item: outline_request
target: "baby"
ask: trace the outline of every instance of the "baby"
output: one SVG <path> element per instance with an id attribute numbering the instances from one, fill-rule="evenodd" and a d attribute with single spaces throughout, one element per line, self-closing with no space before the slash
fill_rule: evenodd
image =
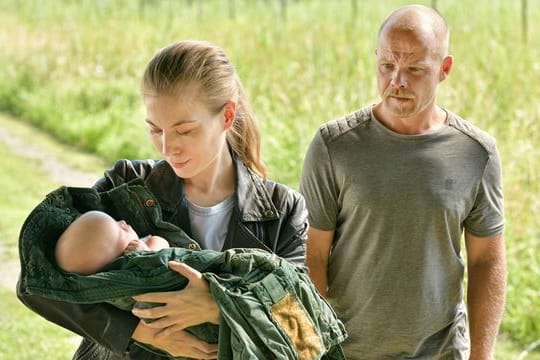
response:
<path id="1" fill-rule="evenodd" d="M 116 258 L 127 252 L 136 251 L 155 251 L 170 247 L 168 243 L 163 237 L 150 235 L 140 238 L 133 228 L 123 220 L 117 221 L 105 212 L 92 210 L 82 214 L 67 228 L 57 241 L 55 252 L 57 265 L 65 271 L 85 275 L 96 273 Z"/>

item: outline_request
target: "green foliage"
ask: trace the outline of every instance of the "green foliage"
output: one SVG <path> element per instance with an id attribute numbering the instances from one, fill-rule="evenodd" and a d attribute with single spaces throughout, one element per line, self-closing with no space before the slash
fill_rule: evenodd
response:
<path id="1" fill-rule="evenodd" d="M 157 49 L 175 40 L 188 38 L 207 39 L 223 47 L 235 64 L 259 119 L 263 137 L 263 154 L 272 178 L 297 187 L 304 152 L 319 124 L 377 100 L 373 53 L 379 22 L 393 9 L 407 1 L 368 2 L 340 0 L 330 1 L 306 0 L 288 1 L 285 9 L 280 1 L 231 0 L 181 1 L 148 1 L 0 0 L 0 109 L 22 118 L 52 133 L 56 138 L 96 153 L 109 161 L 120 157 L 141 158 L 156 156 L 145 134 L 138 82 L 145 65 Z M 540 71 L 540 0 L 528 0 L 528 43 L 522 43 L 520 2 L 497 0 L 458 1 L 442 0 L 436 3 L 452 28 L 451 51 L 455 58 L 454 71 L 440 90 L 440 104 L 458 113 L 497 137 L 503 162 L 506 202 L 508 257 L 508 286 L 507 309 L 502 328 L 506 334 L 524 345 L 540 338 L 540 222 L 537 215 L 540 211 L 540 86 L 538 82 Z"/>

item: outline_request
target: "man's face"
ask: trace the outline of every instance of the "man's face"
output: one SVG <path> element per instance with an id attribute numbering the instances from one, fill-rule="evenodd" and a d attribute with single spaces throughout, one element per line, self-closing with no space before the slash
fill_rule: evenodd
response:
<path id="1" fill-rule="evenodd" d="M 387 30 L 382 32 L 379 38 L 377 53 L 377 79 L 382 102 L 381 106 L 383 111 L 399 118 L 408 118 L 416 115 L 434 104 L 438 85 L 443 78 L 443 57 L 436 53 L 437 47 L 433 36 L 425 36 L 414 31 L 397 31 Z"/>

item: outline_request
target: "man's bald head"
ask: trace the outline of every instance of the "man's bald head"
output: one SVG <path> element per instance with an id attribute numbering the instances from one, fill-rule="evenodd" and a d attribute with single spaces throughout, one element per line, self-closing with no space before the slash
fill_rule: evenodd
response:
<path id="1" fill-rule="evenodd" d="M 391 13 L 381 25 L 378 35 L 379 40 L 381 35 L 393 32 L 412 33 L 419 37 L 426 38 L 432 38 L 437 47 L 433 49 L 442 59 L 448 54 L 449 40 L 449 29 L 443 17 L 435 9 L 421 5 L 409 5 L 397 9 Z"/>

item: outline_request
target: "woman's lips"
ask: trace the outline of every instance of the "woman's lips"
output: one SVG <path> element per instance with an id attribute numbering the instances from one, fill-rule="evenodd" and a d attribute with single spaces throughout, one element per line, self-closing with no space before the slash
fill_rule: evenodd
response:
<path id="1" fill-rule="evenodd" d="M 176 169 L 180 169 L 184 168 L 189 161 L 190 160 L 185 160 L 187 161 L 171 161 L 170 163 L 172 167 Z"/>

